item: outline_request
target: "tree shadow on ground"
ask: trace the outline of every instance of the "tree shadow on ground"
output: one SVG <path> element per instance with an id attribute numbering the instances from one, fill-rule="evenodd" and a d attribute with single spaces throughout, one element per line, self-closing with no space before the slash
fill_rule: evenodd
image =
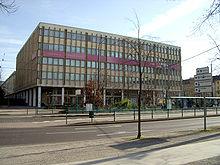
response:
<path id="1" fill-rule="evenodd" d="M 205 140 L 210 140 L 211 138 L 218 137 L 220 136 L 220 133 L 216 133 L 216 134 L 209 135 L 192 139 L 184 141 L 157 147 L 152 149 L 144 150 L 146 151 L 141 151 L 120 156 L 109 158 L 99 160 L 95 160 L 89 161 L 82 163 L 78 163 L 78 165 L 90 165 L 94 164 L 110 162 L 110 161 L 123 159 L 127 158 L 131 160 L 139 160 L 144 157 L 145 157 L 152 152 L 161 150 L 180 146 L 197 142 L 201 142 Z M 117 145 L 109 146 L 120 150 L 124 150 L 130 148 L 140 148 L 141 145 L 144 145 L 145 147 L 162 143 L 164 143 L 169 142 L 165 139 L 154 138 L 150 139 L 142 140 L 137 140 L 130 143 L 128 142 L 122 143 Z M 131 145 L 130 147 L 127 145 Z M 152 144 L 148 143 L 151 142 Z M 145 143 L 147 144 L 144 144 Z"/>
<path id="2" fill-rule="evenodd" d="M 163 143 L 168 142 L 165 138 L 149 138 L 145 139 L 141 139 L 139 140 L 140 139 L 130 140 L 130 141 L 115 145 L 109 146 L 115 148 L 119 150 L 125 150 L 135 148 L 143 148 L 149 146 L 155 145 Z"/>

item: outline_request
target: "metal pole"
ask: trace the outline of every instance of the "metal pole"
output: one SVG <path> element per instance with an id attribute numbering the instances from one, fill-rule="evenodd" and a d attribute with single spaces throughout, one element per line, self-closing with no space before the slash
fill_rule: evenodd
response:
<path id="1" fill-rule="evenodd" d="M 134 121 L 135 119 L 135 109 L 134 111 Z"/>
<path id="2" fill-rule="evenodd" d="M 183 106 L 181 110 L 182 112 L 182 118 L 183 116 Z"/>
<path id="3" fill-rule="evenodd" d="M 204 130 L 206 130 L 206 117 L 207 113 L 206 108 L 206 100 L 204 96 Z"/>
<path id="4" fill-rule="evenodd" d="M 99 72 L 100 72 L 99 67 L 100 69 L 100 62 L 99 58 L 100 60 L 99 47 L 102 42 L 98 45 L 98 91 L 99 89 L 100 76 L 99 78 L 100 73 Z"/>
<path id="5" fill-rule="evenodd" d="M 66 126 L 67 124 L 67 117 L 68 109 L 66 112 Z"/>
<path id="6" fill-rule="evenodd" d="M 196 116 L 196 107 L 194 107 L 194 116 Z"/>
<path id="7" fill-rule="evenodd" d="M 153 120 L 153 107 L 152 109 L 151 116 Z M 156 108 L 155 109 L 156 111 Z"/>
<path id="8" fill-rule="evenodd" d="M 116 120 L 116 112 L 114 110 L 114 123 Z"/>
<path id="9" fill-rule="evenodd" d="M 78 110 L 78 95 L 76 95 L 77 107 L 77 112 Z"/>
<path id="10" fill-rule="evenodd" d="M 212 60 L 211 62 L 211 95 L 213 98 L 213 83 L 212 70 Z"/>

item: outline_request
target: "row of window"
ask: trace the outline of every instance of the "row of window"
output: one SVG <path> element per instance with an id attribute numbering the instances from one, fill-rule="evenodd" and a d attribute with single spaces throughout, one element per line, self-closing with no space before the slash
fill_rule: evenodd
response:
<path id="1" fill-rule="evenodd" d="M 167 75 L 169 71 L 168 70 L 167 68 L 155 68 L 157 69 L 150 67 L 141 67 L 141 71 L 144 72 L 148 73 L 152 73 L 156 72 L 158 74 L 165 74 Z M 56 65 L 63 65 L 63 59 L 61 58 L 51 58 L 43 57 L 43 64 Z M 78 60 L 74 60 L 66 59 L 66 66 L 72 66 L 84 68 L 85 66 L 85 61 Z M 105 63 L 101 62 L 100 65 L 100 66 L 98 66 L 98 62 L 92 61 L 88 61 L 87 63 L 87 67 L 89 68 L 98 69 L 98 67 L 101 67 L 99 68 L 104 69 L 105 67 Z M 110 70 L 122 71 L 123 70 L 123 66 L 124 65 L 120 64 L 107 63 L 107 69 Z M 125 65 L 125 71 L 135 72 L 139 72 L 139 66 L 132 65 L 134 66 L 129 65 Z M 180 71 L 174 70 L 170 70 L 171 75 L 180 75 Z"/>
<path id="2" fill-rule="evenodd" d="M 146 44 L 143 42 L 140 46 L 140 48 L 146 51 L 153 51 L 161 53 L 168 53 L 174 55 L 180 55 L 179 50 L 174 48 L 170 48 L 162 47 L 151 44 Z M 88 35 L 88 42 L 100 43 L 105 44 L 107 39 L 107 44 L 112 45 L 117 45 L 122 47 L 123 46 L 123 42 L 122 39 L 107 38 L 99 36 L 94 36 Z M 65 38 L 65 34 L 64 31 L 61 31 L 44 29 L 44 36 L 47 36 L 61 38 Z M 75 33 L 67 32 L 66 37 L 68 39 L 75 40 L 86 41 L 86 34 L 79 33 Z M 127 47 L 135 49 L 138 49 L 138 45 L 136 42 L 130 41 L 124 41 L 124 46 Z M 40 35 L 42 35 L 42 29 L 40 29 Z"/>
<path id="3" fill-rule="evenodd" d="M 52 79 L 56 80 L 60 79 L 58 80 L 63 80 L 63 72 L 42 72 L 42 78 L 44 79 L 48 78 L 46 79 Z M 70 73 L 66 73 L 65 75 L 65 79 L 68 80 L 75 80 L 79 81 L 82 80 L 83 82 L 85 75 L 83 74 L 78 74 Z"/>
<path id="4" fill-rule="evenodd" d="M 63 45 L 53 44 L 45 44 L 44 42 L 43 46 L 43 50 L 58 51 L 64 51 L 64 47 Z M 84 47 L 66 46 L 66 52 L 73 53 L 78 53 L 85 54 L 85 47 Z M 94 55 L 98 55 L 105 56 L 105 51 L 103 50 L 98 50 L 94 48 L 88 48 L 87 50 L 87 54 Z M 155 58 L 155 62 L 159 63 L 180 64 L 178 60 L 170 60 L 162 58 L 156 57 Z M 123 58 L 123 53 L 121 52 L 113 51 L 109 51 L 108 49 L 107 53 L 107 57 Z M 139 60 L 139 56 L 137 54 L 125 53 L 125 59 L 134 60 Z M 141 57 L 141 61 L 143 61 L 154 62 L 154 57 L 150 56 L 142 55 Z M 39 49 L 41 49 L 40 45 L 42 44 L 39 44 Z"/>
<path id="5" fill-rule="evenodd" d="M 61 72 L 42 72 L 42 78 L 45 79 L 63 80 L 63 73 Z M 153 80 L 155 79 L 142 78 L 142 83 L 145 84 L 154 85 L 152 84 L 156 83 L 156 85 L 168 85 L 168 81 L 169 80 L 157 80 L 159 79 Z M 78 74 L 70 73 L 66 73 L 65 75 L 65 79 L 75 81 L 73 80 L 80 81 L 84 81 L 85 79 L 85 74 Z M 107 80 L 108 82 L 117 83 L 122 83 L 123 81 L 123 77 L 121 76 L 107 76 Z M 139 78 L 135 77 L 127 77 L 126 79 L 126 83 L 131 83 L 138 84 L 139 82 Z M 88 74 L 87 76 L 87 80 L 93 80 L 93 81 L 97 80 L 97 79 L 96 75 L 92 75 Z M 178 81 L 170 81 L 169 84 L 172 86 L 179 86 L 180 84 L 180 82 Z M 100 79 L 101 79 L 100 81 L 104 80 L 104 76 L 101 76 Z"/>

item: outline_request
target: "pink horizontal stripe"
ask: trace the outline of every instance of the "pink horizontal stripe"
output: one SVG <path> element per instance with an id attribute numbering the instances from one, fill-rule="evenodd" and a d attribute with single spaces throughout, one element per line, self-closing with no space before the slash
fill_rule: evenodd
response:
<path id="1" fill-rule="evenodd" d="M 109 57 L 107 57 L 107 61 L 108 63 L 112 63 L 123 64 L 123 59 L 119 58 Z"/>
<path id="2" fill-rule="evenodd" d="M 85 54 L 75 53 L 66 53 L 66 58 L 70 59 L 81 60 L 86 60 L 86 55 Z"/>
<path id="3" fill-rule="evenodd" d="M 43 52 L 43 56 L 48 57 L 60 58 L 64 58 L 64 52 L 55 51 L 45 50 Z"/>
<path id="4" fill-rule="evenodd" d="M 148 62 L 142 61 L 141 65 L 144 67 L 162 68 L 166 67 L 167 68 L 176 70 L 180 71 L 181 67 L 176 65 L 172 65 L 168 66 L 167 64 L 156 63 L 152 62 Z M 45 50 L 43 52 L 43 56 L 48 57 L 60 58 L 64 58 L 64 52 L 55 51 Z M 67 52 L 66 54 L 66 58 L 68 59 L 81 60 L 86 60 L 86 56 L 85 54 L 77 53 L 71 53 Z M 107 62 L 110 63 L 123 64 L 123 59 L 119 58 L 111 57 L 107 57 Z M 139 61 L 133 60 L 125 59 L 125 64 L 128 65 L 133 65 L 137 66 L 139 65 Z M 89 61 L 94 61 L 98 62 L 98 56 L 96 55 L 90 55 L 89 53 L 88 58 Z M 100 56 L 100 62 L 106 62 L 106 57 L 104 56 Z M 32 55 L 32 59 L 34 59 L 36 57 L 36 53 L 35 51 Z"/>

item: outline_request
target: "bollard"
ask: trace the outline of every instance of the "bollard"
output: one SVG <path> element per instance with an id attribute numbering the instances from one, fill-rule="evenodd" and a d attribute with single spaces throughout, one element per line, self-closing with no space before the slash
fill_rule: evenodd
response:
<path id="1" fill-rule="evenodd" d="M 116 112 L 114 110 L 114 123 L 116 120 Z"/>
<path id="2" fill-rule="evenodd" d="M 181 110 L 182 114 L 182 118 L 184 115 L 183 108 Z"/>
<path id="3" fill-rule="evenodd" d="M 134 111 L 134 121 L 135 119 L 135 109 Z"/>
<path id="4" fill-rule="evenodd" d="M 151 116 L 153 120 L 153 108 L 151 111 Z M 155 109 L 156 111 L 156 108 Z"/>
<path id="5" fill-rule="evenodd" d="M 196 116 L 196 108 L 194 108 L 194 116 Z"/>
<path id="6" fill-rule="evenodd" d="M 167 118 L 169 118 L 169 109 L 167 109 Z"/>

